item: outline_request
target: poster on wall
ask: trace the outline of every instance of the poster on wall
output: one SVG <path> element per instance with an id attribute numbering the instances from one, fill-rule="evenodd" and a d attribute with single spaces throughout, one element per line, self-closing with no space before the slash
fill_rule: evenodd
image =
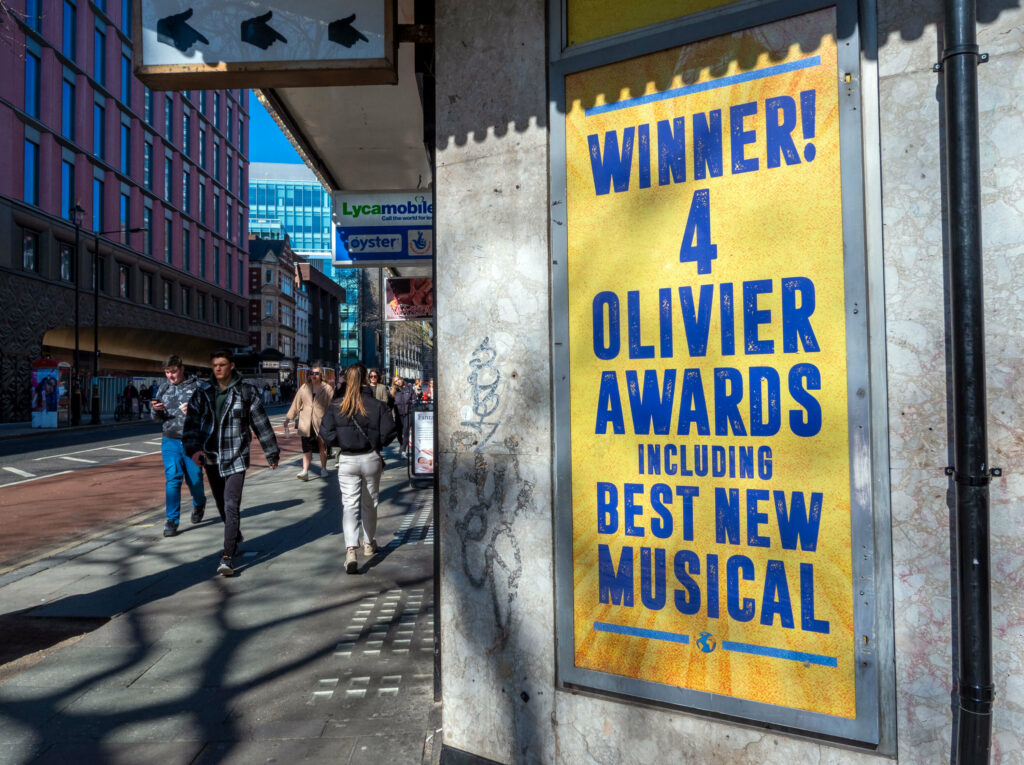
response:
<path id="1" fill-rule="evenodd" d="M 571 670 L 608 678 L 600 687 L 790 725 L 803 716 L 818 716 L 810 727 L 871 738 L 859 725 L 855 628 L 848 330 L 835 8 L 802 15 L 565 75 L 565 291 L 568 345 L 563 444 L 570 444 L 563 481 L 571 507 Z"/>
<path id="2" fill-rule="evenodd" d="M 414 431 L 413 446 L 413 460 L 412 473 L 417 476 L 432 476 L 434 472 L 434 412 L 430 410 L 413 410 L 413 427 Z"/>
<path id="3" fill-rule="evenodd" d="M 433 280 L 429 278 L 409 278 L 387 277 L 386 285 L 385 320 L 390 321 L 396 321 L 429 319 L 433 317 Z"/>

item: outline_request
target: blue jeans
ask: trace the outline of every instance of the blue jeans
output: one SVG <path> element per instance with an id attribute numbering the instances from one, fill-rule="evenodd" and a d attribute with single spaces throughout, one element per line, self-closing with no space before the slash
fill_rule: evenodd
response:
<path id="1" fill-rule="evenodd" d="M 166 483 L 166 513 L 168 522 L 178 525 L 180 516 L 181 494 L 181 486 L 183 479 L 191 492 L 193 507 L 200 507 L 206 504 L 202 471 L 185 453 L 181 440 L 172 438 L 163 437 L 161 447 Z"/>

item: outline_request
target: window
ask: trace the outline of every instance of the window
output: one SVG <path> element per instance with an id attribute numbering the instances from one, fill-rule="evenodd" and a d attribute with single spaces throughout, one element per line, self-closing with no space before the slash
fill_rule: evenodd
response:
<path id="1" fill-rule="evenodd" d="M 60 278 L 62 281 L 71 282 L 73 271 L 73 249 L 70 244 L 62 243 L 59 246 L 59 256 Z"/>
<path id="2" fill-rule="evenodd" d="M 92 201 L 92 227 L 94 232 L 100 232 L 104 230 L 103 212 L 104 200 L 104 184 L 102 180 L 98 178 L 93 178 Z"/>
<path id="3" fill-rule="evenodd" d="M 205 170 L 207 167 L 207 163 L 206 159 L 207 155 L 206 150 L 206 132 L 204 128 L 200 127 L 199 132 L 199 158 L 200 166 Z"/>
<path id="4" fill-rule="evenodd" d="M 93 155 L 100 159 L 104 159 L 105 135 L 105 108 L 99 103 L 94 103 L 93 118 L 94 123 L 93 132 Z"/>
<path id="5" fill-rule="evenodd" d="M 190 139 L 191 127 L 191 118 L 188 109 L 185 107 L 183 118 L 183 150 L 186 155 L 191 156 L 191 143 Z"/>
<path id="6" fill-rule="evenodd" d="M 143 293 L 142 298 L 145 303 L 152 306 L 154 297 L 153 292 L 153 276 L 149 273 L 143 273 L 142 282 L 142 287 Z"/>
<path id="7" fill-rule="evenodd" d="M 182 287 L 181 292 L 181 301 L 180 312 L 185 315 L 191 315 L 191 290 L 187 287 Z"/>
<path id="8" fill-rule="evenodd" d="M 206 321 L 206 296 L 201 293 L 197 293 L 196 307 L 197 309 L 197 318 L 202 321 Z"/>
<path id="9" fill-rule="evenodd" d="M 214 197 L 213 222 L 212 226 L 215 231 L 219 233 L 221 223 L 220 210 L 220 197 L 218 192 L 215 188 L 214 193 Z"/>
<path id="10" fill-rule="evenodd" d="M 188 272 L 191 271 L 191 264 L 190 241 L 191 241 L 190 232 L 188 229 L 184 229 L 182 237 L 183 259 L 183 269 Z"/>
<path id="11" fill-rule="evenodd" d="M 73 141 L 75 137 L 75 81 L 73 72 L 66 70 L 62 82 L 62 99 L 61 132 L 63 136 L 69 140 Z"/>
<path id="12" fill-rule="evenodd" d="M 147 124 L 151 126 L 153 125 L 153 91 L 146 87 L 144 89 L 144 118 Z"/>
<path id="13" fill-rule="evenodd" d="M 199 93 L 199 110 L 201 114 L 206 115 L 206 91 L 202 89 Z"/>
<path id="14" fill-rule="evenodd" d="M 245 234 L 243 228 L 243 216 L 239 212 L 237 221 L 238 223 L 238 228 L 239 246 L 245 248 Z"/>
<path id="15" fill-rule="evenodd" d="M 41 25 L 40 12 L 42 0 L 27 0 L 26 5 L 26 23 L 29 27 L 37 32 L 41 32 Z"/>
<path id="16" fill-rule="evenodd" d="M 147 256 L 152 256 L 153 250 L 152 214 L 151 207 L 144 207 L 143 214 L 143 227 L 145 228 L 144 237 L 144 251 Z"/>
<path id="17" fill-rule="evenodd" d="M 40 115 L 40 79 L 41 65 L 40 58 L 30 50 L 26 50 L 25 57 L 25 112 L 37 119 Z"/>
<path id="18" fill-rule="evenodd" d="M 130 217 L 130 199 L 129 195 L 121 192 L 119 206 L 119 217 L 120 239 L 122 243 L 128 244 L 128 233 Z"/>
<path id="19" fill-rule="evenodd" d="M 66 160 L 62 160 L 61 169 L 61 217 L 72 221 L 75 204 L 75 176 L 74 165 L 70 162 Z"/>
<path id="20" fill-rule="evenodd" d="M 219 140 L 215 138 L 214 141 L 214 147 L 213 162 L 214 164 L 213 173 L 215 180 L 219 181 L 221 180 L 220 159 L 220 145 Z"/>
<path id="21" fill-rule="evenodd" d="M 229 192 L 233 192 L 233 179 L 234 175 L 232 171 L 233 159 L 232 153 L 230 149 L 226 149 L 226 161 L 227 189 Z"/>
<path id="22" fill-rule="evenodd" d="M 121 171 L 125 176 L 130 175 L 131 169 L 131 131 L 130 124 L 122 121 L 120 128 L 120 167 Z"/>
<path id="23" fill-rule="evenodd" d="M 206 183 L 201 178 L 199 186 L 199 217 L 202 223 L 206 225 Z"/>
<path id="24" fill-rule="evenodd" d="M 132 0 L 122 0 L 121 5 L 121 32 L 127 37 L 132 38 Z"/>
<path id="25" fill-rule="evenodd" d="M 165 136 L 169 142 L 173 143 L 173 98 L 169 95 L 165 95 Z"/>
<path id="26" fill-rule="evenodd" d="M 98 275 L 99 281 L 98 291 L 105 293 L 107 292 L 105 262 L 105 258 L 101 257 L 94 253 L 93 256 L 93 265 L 90 289 L 96 289 L 96 280 Z"/>
<path id="27" fill-rule="evenodd" d="M 123 264 L 118 264 L 118 276 L 119 282 L 118 295 L 122 298 L 130 298 L 130 266 Z"/>
<path id="28" fill-rule="evenodd" d="M 62 53 L 69 59 L 73 61 L 76 59 L 76 41 L 77 23 L 76 18 L 77 10 L 75 5 L 68 0 L 64 0 L 63 9 Z"/>
<path id="29" fill-rule="evenodd" d="M 206 240 L 204 235 L 200 231 L 199 246 L 199 274 L 201 278 L 205 280 L 207 271 L 206 250 Z"/>
<path id="30" fill-rule="evenodd" d="M 229 142 L 233 141 L 233 111 L 232 107 L 229 102 L 227 106 L 227 138 Z"/>
<path id="31" fill-rule="evenodd" d="M 238 185 L 239 193 L 240 195 L 245 187 L 244 178 L 244 164 L 241 162 L 239 162 L 238 169 Z"/>
<path id="32" fill-rule="evenodd" d="M 219 299 L 214 298 L 212 302 L 212 319 L 214 324 L 220 324 L 220 303 Z"/>
<path id="33" fill-rule="evenodd" d="M 144 144 L 144 185 L 148 190 L 152 191 L 153 187 L 153 145 L 148 140 Z"/>
<path id="34" fill-rule="evenodd" d="M 229 198 L 226 202 L 226 238 L 231 241 L 232 237 L 232 222 L 233 218 L 232 213 L 232 204 Z"/>
<path id="35" fill-rule="evenodd" d="M 226 282 L 228 290 L 233 290 L 233 271 L 231 265 L 231 258 L 230 251 L 226 251 L 227 258 L 226 269 Z"/>
<path id="36" fill-rule="evenodd" d="M 244 294 L 244 266 L 242 257 L 240 255 L 238 262 L 238 288 L 239 294 Z"/>
<path id="37" fill-rule="evenodd" d="M 171 219 L 165 219 L 165 237 L 164 248 L 165 262 L 169 264 L 173 262 L 173 253 L 172 249 L 173 241 L 173 223 Z"/>
<path id="38" fill-rule="evenodd" d="M 29 204 L 38 205 L 39 201 L 38 187 L 39 165 L 39 145 L 27 137 L 24 142 L 24 201 Z"/>
<path id="39" fill-rule="evenodd" d="M 268 347 L 272 347 L 273 345 L 273 332 L 268 330 L 267 335 L 266 346 Z"/>
<path id="40" fill-rule="evenodd" d="M 172 308 L 172 283 L 164 281 L 163 286 L 163 309 L 170 311 Z"/>
<path id="41" fill-rule="evenodd" d="M 170 157 L 165 157 L 164 162 L 164 195 L 166 200 L 170 202 L 172 198 L 173 185 L 172 168 L 172 161 Z"/>
<path id="42" fill-rule="evenodd" d="M 215 128 L 220 129 L 220 91 L 214 91 L 214 99 L 213 106 L 214 112 L 213 119 Z"/>
<path id="43" fill-rule="evenodd" d="M 25 270 L 39 272 L 39 233 L 28 230 L 23 230 L 22 240 L 23 260 L 23 266 Z"/>
<path id="44" fill-rule="evenodd" d="M 130 57 L 122 53 L 121 60 L 121 100 L 125 106 L 130 107 L 132 102 L 131 96 L 132 84 L 132 66 Z"/>
<path id="45" fill-rule="evenodd" d="M 105 86 L 105 75 L 106 71 L 105 62 L 105 43 L 106 39 L 105 30 L 105 26 L 103 22 L 97 21 L 94 31 L 94 80 L 102 86 Z"/>
<path id="46" fill-rule="evenodd" d="M 239 114 L 238 125 L 238 144 L 241 148 L 245 146 L 244 135 L 244 122 L 243 117 Z"/>
<path id="47" fill-rule="evenodd" d="M 219 285 L 220 283 L 220 250 L 219 245 L 214 244 L 214 282 Z"/>
<path id="48" fill-rule="evenodd" d="M 273 271 L 269 269 L 265 270 L 265 284 L 269 284 L 273 282 Z"/>
<path id="49" fill-rule="evenodd" d="M 266 300 L 265 303 L 265 317 L 273 317 L 273 305 L 274 305 L 272 300 Z"/>

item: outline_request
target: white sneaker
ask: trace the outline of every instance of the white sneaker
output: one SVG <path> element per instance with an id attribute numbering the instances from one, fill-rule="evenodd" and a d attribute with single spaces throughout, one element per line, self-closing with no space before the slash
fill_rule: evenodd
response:
<path id="1" fill-rule="evenodd" d="M 346 572 L 349 574 L 353 574 L 357 573 L 358 567 L 356 547 L 348 547 L 346 553 L 346 560 L 345 558 Z"/>
<path id="2" fill-rule="evenodd" d="M 375 540 L 371 540 L 370 542 L 363 544 L 363 551 L 365 556 L 369 558 L 376 554 L 377 548 L 377 544 Z"/>
<path id="3" fill-rule="evenodd" d="M 295 477 L 299 480 L 306 481 L 308 481 L 308 473 L 306 472 L 301 472 Z"/>

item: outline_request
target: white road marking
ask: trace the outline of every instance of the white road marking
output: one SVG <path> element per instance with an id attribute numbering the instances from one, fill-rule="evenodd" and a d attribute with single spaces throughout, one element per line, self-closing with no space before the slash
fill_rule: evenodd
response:
<path id="1" fill-rule="evenodd" d="M 70 461 L 86 463 L 97 464 L 97 461 L 83 458 L 74 457 L 70 456 L 60 455 L 59 458 Z"/>
<path id="2" fill-rule="evenodd" d="M 101 451 L 105 449 L 122 446 L 127 446 L 128 442 L 117 444 L 111 446 L 105 446 L 75 451 L 64 454 L 48 455 L 34 459 L 34 461 L 38 461 L 66 456 L 91 452 L 96 451 Z"/>
<path id="3" fill-rule="evenodd" d="M 38 476 L 33 478 L 29 478 L 24 480 L 0 485 L 0 489 L 19 485 L 30 482 L 53 477 L 68 474 L 74 471 L 70 470 L 65 470 L 67 471 L 62 471 L 43 476 Z"/>
<path id="4" fill-rule="evenodd" d="M 136 455 L 120 458 L 115 461 L 123 461 L 135 459 L 142 456 L 150 456 L 155 454 L 159 454 L 162 452 L 156 451 L 152 452 L 143 452 Z"/>
<path id="5" fill-rule="evenodd" d="M 145 454 L 146 452 L 140 450 L 128 449 L 112 447 L 108 447 L 108 449 L 113 451 L 129 453 L 136 454 Z"/>
<path id="6" fill-rule="evenodd" d="M 5 466 L 3 469 L 15 474 L 23 478 L 31 478 L 35 477 L 35 475 L 19 469 Z"/>

